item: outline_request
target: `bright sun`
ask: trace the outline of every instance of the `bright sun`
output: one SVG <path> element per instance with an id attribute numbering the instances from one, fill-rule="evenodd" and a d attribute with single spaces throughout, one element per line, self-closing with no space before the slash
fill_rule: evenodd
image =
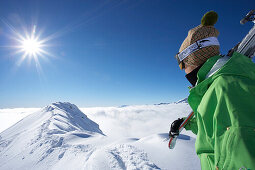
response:
<path id="1" fill-rule="evenodd" d="M 15 32 L 15 36 L 17 37 L 13 38 L 18 42 L 17 46 L 14 46 L 18 49 L 17 53 L 21 53 L 22 55 L 17 63 L 19 66 L 26 58 L 28 58 L 30 62 L 33 58 L 37 66 L 40 67 L 39 58 L 47 59 L 46 56 L 53 56 L 43 48 L 49 45 L 44 44 L 51 38 L 47 37 L 43 39 L 40 39 L 40 34 L 37 34 L 36 36 L 36 27 L 35 25 L 30 33 L 29 33 L 26 31 L 24 35 L 20 34 L 17 32 Z"/>
<path id="2" fill-rule="evenodd" d="M 21 49 L 26 53 L 31 56 L 35 56 L 41 51 L 43 50 L 41 49 L 42 45 L 38 40 L 31 37 L 32 38 L 24 39 L 22 42 Z"/>
<path id="3" fill-rule="evenodd" d="M 47 48 L 51 46 L 48 44 L 47 43 L 54 38 L 57 35 L 53 34 L 51 35 L 43 38 L 41 37 L 43 32 L 41 31 L 37 32 L 37 27 L 36 25 L 32 25 L 31 31 L 23 25 L 21 25 L 23 29 L 22 33 L 18 31 L 17 30 L 16 28 L 6 21 L 2 20 L 10 30 L 12 33 L 9 38 L 15 41 L 12 41 L 14 45 L 8 47 L 14 48 L 14 54 L 18 56 L 18 59 L 16 63 L 16 66 L 20 66 L 23 62 L 23 61 L 27 60 L 29 64 L 30 64 L 33 59 L 34 62 L 38 73 L 43 73 L 40 62 L 40 59 L 43 59 L 48 62 L 51 61 L 47 58 L 49 57 L 56 57 L 50 53 Z"/>

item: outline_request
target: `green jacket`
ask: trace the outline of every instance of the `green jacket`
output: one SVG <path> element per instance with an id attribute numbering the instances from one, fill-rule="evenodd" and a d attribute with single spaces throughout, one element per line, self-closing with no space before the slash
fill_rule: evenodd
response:
<path id="1" fill-rule="evenodd" d="M 201 162 L 201 167 L 203 170 L 216 169 L 233 170 L 243 168 L 255 170 L 255 65 L 249 58 L 238 53 L 234 53 L 232 57 L 219 69 L 215 73 L 208 77 L 208 73 L 213 71 L 223 58 L 220 56 L 215 56 L 207 60 L 207 61 L 200 69 L 198 73 L 198 81 L 196 86 L 190 90 L 188 101 L 195 114 L 195 116 L 185 128 L 188 130 L 192 130 L 197 136 L 195 147 Z"/>

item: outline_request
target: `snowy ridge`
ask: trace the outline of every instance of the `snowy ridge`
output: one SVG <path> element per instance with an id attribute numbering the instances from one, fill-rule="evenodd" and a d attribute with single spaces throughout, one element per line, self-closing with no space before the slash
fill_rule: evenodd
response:
<path id="1" fill-rule="evenodd" d="M 57 102 L 43 108 L 42 111 L 46 113 L 51 112 L 52 114 L 52 118 L 50 118 L 56 120 L 52 122 L 51 123 L 50 128 L 54 133 L 54 130 L 59 130 L 59 133 L 64 133 L 72 131 L 88 131 L 103 134 L 101 130 L 99 129 L 99 125 L 94 122 L 87 117 L 84 113 L 82 113 L 76 105 L 69 103 L 65 103 Z"/>
<path id="2" fill-rule="evenodd" d="M 189 110 L 187 103 L 172 104 L 164 105 L 151 105 L 118 107 L 100 108 L 85 108 L 81 110 L 76 106 L 70 103 L 57 102 L 45 107 L 38 111 L 26 117 L 0 134 L 0 170 L 11 169 L 82 169 L 88 170 L 119 169 L 199 169 L 199 162 L 196 156 L 194 146 L 195 138 L 189 133 L 181 134 L 175 149 L 170 151 L 167 147 L 169 122 L 175 119 L 179 116 L 184 116 L 186 111 Z M 185 160 L 184 164 L 179 162 Z"/>

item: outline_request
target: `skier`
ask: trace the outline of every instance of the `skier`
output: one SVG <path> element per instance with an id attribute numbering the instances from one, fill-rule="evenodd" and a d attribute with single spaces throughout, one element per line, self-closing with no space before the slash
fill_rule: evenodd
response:
<path id="1" fill-rule="evenodd" d="M 176 58 L 181 69 L 185 70 L 187 79 L 192 85 L 188 99 L 188 102 L 194 112 L 194 116 L 185 127 L 186 130 L 190 130 L 197 135 L 195 146 L 197 154 L 201 163 L 202 170 L 215 169 L 225 169 L 229 170 L 236 169 L 255 169 L 255 65 L 250 58 L 235 52 L 229 56 L 221 56 L 219 50 L 219 43 L 217 39 L 219 32 L 214 26 L 218 18 L 217 12 L 211 11 L 205 14 L 202 19 L 200 25 L 190 30 L 187 37 L 182 44 Z M 175 120 L 172 124 L 169 134 L 171 136 L 178 135 L 178 129 L 184 118 Z"/>

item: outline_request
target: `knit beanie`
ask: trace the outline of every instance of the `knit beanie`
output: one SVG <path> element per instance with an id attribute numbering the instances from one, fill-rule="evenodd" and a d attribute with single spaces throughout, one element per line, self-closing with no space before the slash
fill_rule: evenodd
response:
<path id="1" fill-rule="evenodd" d="M 217 22 L 218 16 L 216 12 L 212 11 L 210 11 L 205 14 L 201 20 L 201 25 L 198 26 L 190 30 L 189 29 L 188 35 L 184 41 L 183 42 L 179 50 L 179 54 L 181 52 L 189 46 L 199 40 L 210 37 L 218 37 L 219 33 L 219 32 L 213 25 Z M 198 66 L 202 65 L 207 59 L 216 55 L 219 55 L 219 46 L 217 45 L 211 45 L 213 46 L 208 46 L 200 49 L 192 53 L 187 57 L 183 60 L 183 61 L 185 65 Z"/>

